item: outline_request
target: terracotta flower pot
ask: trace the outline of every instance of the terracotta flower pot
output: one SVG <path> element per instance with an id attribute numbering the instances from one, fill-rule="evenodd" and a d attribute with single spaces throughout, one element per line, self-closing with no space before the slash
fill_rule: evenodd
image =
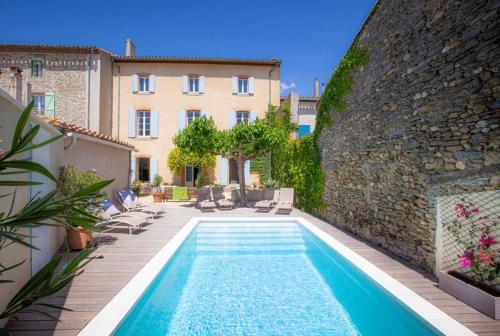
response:
<path id="1" fill-rule="evenodd" d="M 162 202 L 163 200 L 163 196 L 165 195 L 161 192 L 154 192 L 153 194 L 153 198 L 154 202 Z"/>
<path id="2" fill-rule="evenodd" d="M 69 248 L 72 250 L 81 250 L 88 246 L 90 242 L 92 239 L 92 231 L 87 229 L 79 228 L 78 230 L 72 229 L 67 229 L 67 236 Z"/>

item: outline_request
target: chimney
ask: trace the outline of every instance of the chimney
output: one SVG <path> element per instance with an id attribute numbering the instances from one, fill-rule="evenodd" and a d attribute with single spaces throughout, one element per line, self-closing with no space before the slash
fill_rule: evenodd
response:
<path id="1" fill-rule="evenodd" d="M 314 97 L 319 97 L 319 83 L 317 77 L 314 81 Z"/>
<path id="2" fill-rule="evenodd" d="M 126 57 L 135 56 L 135 44 L 130 40 L 132 39 L 128 38 L 126 39 L 125 54 Z"/>

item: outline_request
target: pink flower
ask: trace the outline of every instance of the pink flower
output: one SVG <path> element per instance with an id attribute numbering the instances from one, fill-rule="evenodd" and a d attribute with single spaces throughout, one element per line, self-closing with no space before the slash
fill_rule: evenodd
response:
<path id="1" fill-rule="evenodd" d="M 458 217 L 468 216 L 470 213 L 470 212 L 462 210 L 457 216 Z"/>
<path id="2" fill-rule="evenodd" d="M 478 213 L 479 211 L 479 209 L 477 208 L 475 208 L 471 211 L 474 213 Z"/>
<path id="3" fill-rule="evenodd" d="M 453 209 L 456 211 L 460 210 L 463 206 L 462 204 L 456 204 L 455 208 Z"/>
<path id="4" fill-rule="evenodd" d="M 482 233 L 480 237 L 480 243 L 481 247 L 486 248 L 495 244 L 496 244 L 496 242 L 493 237 L 486 235 Z"/>
<path id="5" fill-rule="evenodd" d="M 472 261 L 470 259 L 466 258 L 462 258 L 459 260 L 461 265 L 465 267 L 470 267 L 472 263 Z"/>

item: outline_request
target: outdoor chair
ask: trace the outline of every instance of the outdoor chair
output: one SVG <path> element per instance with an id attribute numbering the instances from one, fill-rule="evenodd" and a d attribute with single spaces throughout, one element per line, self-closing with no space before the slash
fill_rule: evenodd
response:
<path id="1" fill-rule="evenodd" d="M 276 205 L 276 214 L 282 213 L 286 214 L 290 214 L 293 209 L 294 193 L 294 189 L 292 188 L 281 188 L 280 191 L 279 200 L 277 204 Z"/>
<path id="2" fill-rule="evenodd" d="M 137 211 L 152 213 L 156 216 L 165 212 L 166 212 L 166 204 L 159 203 L 155 203 L 147 204 L 141 202 L 135 193 L 132 189 L 125 188 L 120 190 L 116 192 L 116 197 L 121 206 L 128 211 L 134 210 Z"/>
<path id="3" fill-rule="evenodd" d="M 114 229 L 119 228 L 124 228 L 129 230 L 129 234 L 131 234 L 135 231 L 141 228 L 142 224 L 147 224 L 149 219 L 152 215 L 141 212 L 132 211 L 123 213 L 119 211 L 119 209 L 114 206 L 111 201 L 107 200 L 102 203 L 103 210 L 100 215 L 103 220 L 100 222 L 96 223 L 97 226 L 101 226 L 107 228 L 100 232 L 107 232 Z"/>
<path id="4" fill-rule="evenodd" d="M 234 205 L 233 201 L 226 198 L 223 192 L 223 187 L 222 187 L 216 186 L 218 187 L 212 187 L 211 190 L 213 198 L 213 199 L 217 205 L 218 205 L 221 210 L 229 210 L 233 209 Z"/>
<path id="5" fill-rule="evenodd" d="M 259 211 L 266 212 L 271 210 L 273 206 L 277 203 L 278 199 L 279 192 L 274 190 L 275 189 L 265 188 L 263 192 L 262 200 L 259 201 L 255 203 L 255 209 L 256 207 L 258 212 Z"/>
<path id="6" fill-rule="evenodd" d="M 211 200 L 210 193 L 210 189 L 205 188 L 201 188 L 197 190 L 197 204 L 200 209 L 200 211 L 212 210 L 216 207 L 215 203 Z"/>

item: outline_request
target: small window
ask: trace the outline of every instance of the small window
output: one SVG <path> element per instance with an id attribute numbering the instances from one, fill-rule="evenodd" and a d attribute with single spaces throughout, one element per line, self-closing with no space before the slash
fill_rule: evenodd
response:
<path id="1" fill-rule="evenodd" d="M 34 77 L 42 77 L 43 75 L 43 61 L 44 60 L 36 58 L 38 59 L 33 59 L 31 62 L 31 76 Z"/>
<path id="2" fill-rule="evenodd" d="M 150 179 L 150 159 L 148 158 L 138 158 L 138 164 L 137 162 L 138 168 L 138 179 L 143 182 L 151 180 Z"/>
<path id="3" fill-rule="evenodd" d="M 243 111 L 239 111 L 237 112 L 236 113 L 236 122 L 237 124 L 242 123 L 248 123 L 249 119 L 249 112 Z"/>
<path id="4" fill-rule="evenodd" d="M 187 111 L 186 115 L 187 121 L 187 125 L 191 124 L 193 122 L 202 115 L 200 111 Z"/>
<path id="5" fill-rule="evenodd" d="M 36 113 L 43 114 L 45 114 L 45 95 L 43 94 L 32 94 L 32 98 L 34 103 L 33 111 Z"/>
<path id="6" fill-rule="evenodd" d="M 137 136 L 140 137 L 149 137 L 150 135 L 150 129 L 151 125 L 150 124 L 151 116 L 151 112 L 149 111 L 138 111 L 137 114 Z"/>
<path id="7" fill-rule="evenodd" d="M 238 78 L 238 93 L 241 94 L 248 94 L 248 78 Z"/>
<path id="8" fill-rule="evenodd" d="M 139 75 L 139 92 L 149 92 L 149 75 Z"/>
<path id="9" fill-rule="evenodd" d="M 297 136 L 300 137 L 307 135 L 311 133 L 311 126 L 307 124 L 302 124 L 298 126 L 298 129 Z"/>
<path id="10" fill-rule="evenodd" d="M 199 77 L 197 76 L 191 76 L 193 77 L 189 77 L 189 93 L 199 93 Z"/>

